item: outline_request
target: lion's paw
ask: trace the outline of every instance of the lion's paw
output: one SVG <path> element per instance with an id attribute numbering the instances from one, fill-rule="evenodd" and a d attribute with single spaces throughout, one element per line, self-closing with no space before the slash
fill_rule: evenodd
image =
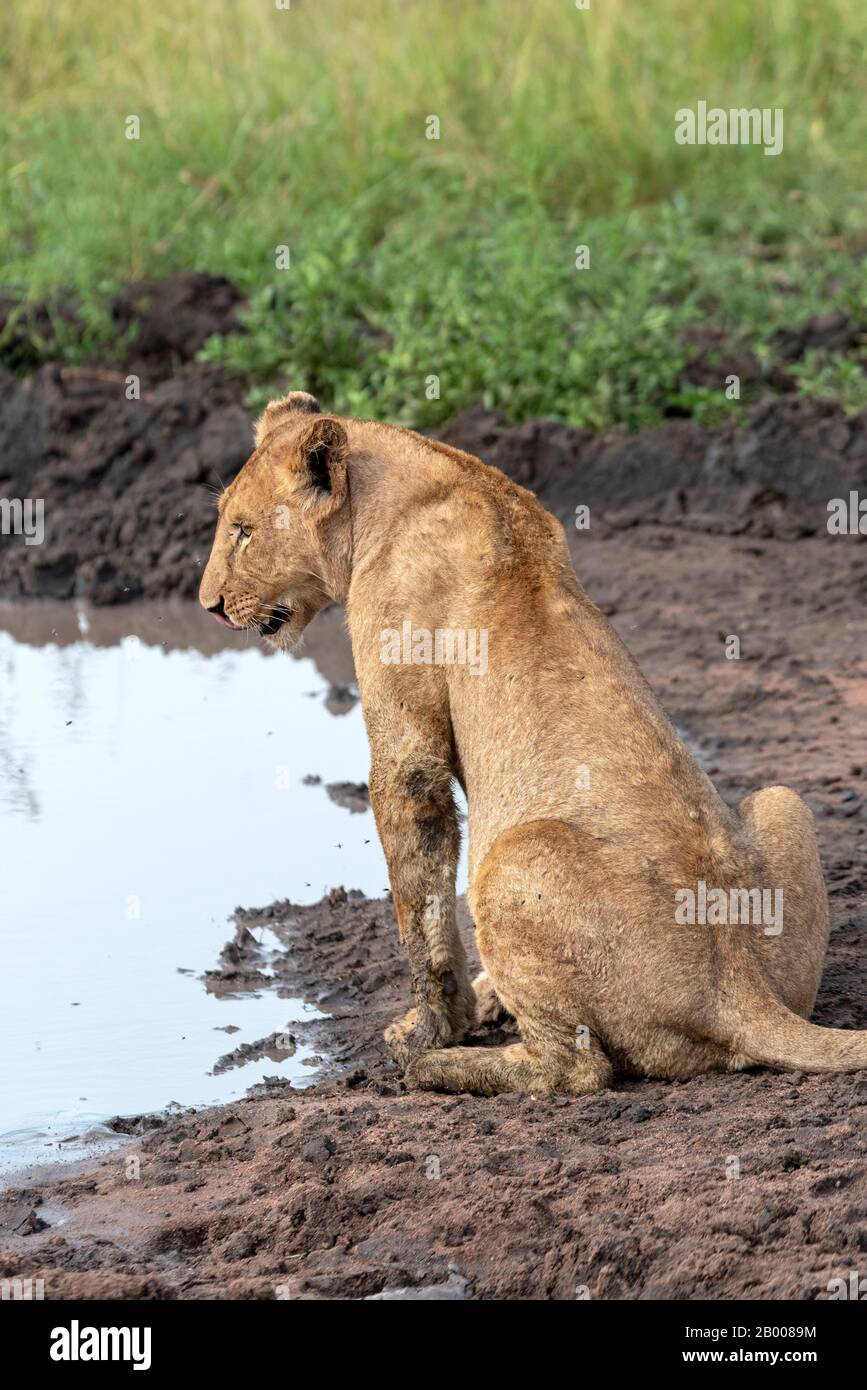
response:
<path id="1" fill-rule="evenodd" d="M 443 1090 L 448 1089 L 447 1077 L 440 1049 L 421 1053 L 408 1063 L 404 1075 L 404 1083 L 408 1090 Z"/>
<path id="2" fill-rule="evenodd" d="M 418 1024 L 418 1008 L 412 1008 L 402 1017 L 396 1020 L 384 1030 L 384 1040 L 398 1063 L 405 1067 L 412 1056 L 412 1039 Z"/>
<path id="3" fill-rule="evenodd" d="M 461 1036 L 454 1027 L 448 1017 L 438 1014 L 425 1007 L 413 1007 L 403 1016 L 392 1023 L 384 1032 L 384 1039 L 396 1061 L 404 1068 L 416 1057 L 431 1049 L 450 1047 Z"/>

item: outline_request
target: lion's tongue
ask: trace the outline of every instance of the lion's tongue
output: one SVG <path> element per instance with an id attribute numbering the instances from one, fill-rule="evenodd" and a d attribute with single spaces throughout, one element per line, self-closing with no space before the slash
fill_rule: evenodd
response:
<path id="1" fill-rule="evenodd" d="M 213 615 L 220 624 L 232 630 L 242 630 L 230 620 L 221 612 L 215 612 Z"/>

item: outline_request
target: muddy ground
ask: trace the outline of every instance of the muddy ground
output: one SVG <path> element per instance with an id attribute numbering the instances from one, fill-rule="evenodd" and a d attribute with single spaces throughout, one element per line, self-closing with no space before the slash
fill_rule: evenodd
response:
<path id="1" fill-rule="evenodd" d="M 683 1084 L 635 1082 L 583 1099 L 477 1098 L 406 1094 L 380 1040 L 382 1028 L 408 1003 L 409 984 L 390 905 L 338 889 L 316 907 L 275 906 L 238 914 L 237 939 L 225 949 L 203 986 L 220 992 L 272 987 L 317 1002 L 332 1019 L 294 1027 L 325 1059 L 322 1082 L 300 1092 L 280 1083 L 229 1107 L 123 1124 L 129 1146 L 80 1171 L 10 1193 L 0 1216 L 0 1274 L 42 1277 L 47 1297 L 356 1298 L 405 1287 L 446 1286 L 449 1297 L 573 1298 L 582 1287 L 594 1298 L 816 1298 L 867 1258 L 867 1074 L 809 1077 L 767 1073 L 706 1077 Z M 576 563 L 589 590 L 605 607 L 730 802 L 768 782 L 784 780 L 805 793 L 817 816 L 833 911 L 833 937 L 815 1017 L 824 1024 L 867 1027 L 867 801 L 865 797 L 865 569 L 857 539 L 761 540 L 642 526 L 601 539 L 576 538 Z M 254 931 L 266 923 L 287 945 L 272 982 L 263 977 Z M 742 661 L 726 661 L 721 637 L 741 634 Z M 140 1158 L 140 1179 L 127 1178 L 128 1157 Z"/>
<path id="2" fill-rule="evenodd" d="M 221 277 L 191 274 L 133 287 L 110 302 L 124 356 L 88 367 L 47 363 L 24 377 L 0 370 L 0 497 L 45 500 L 45 539 L 41 545 L 0 545 L 0 596 L 84 598 L 99 605 L 138 598 L 193 597 L 209 550 L 214 518 L 214 491 L 232 479 L 252 449 L 252 424 L 244 405 L 247 383 L 194 361 L 209 335 L 236 329 L 239 294 Z M 825 531 L 827 501 L 867 484 L 867 411 L 849 420 L 836 405 L 798 399 L 785 369 L 809 350 L 839 348 L 865 337 L 865 328 L 830 312 L 782 335 L 766 397 L 743 406 L 742 415 L 715 430 L 677 419 L 632 437 L 616 430 L 603 435 L 536 420 L 512 427 L 498 414 L 480 409 L 466 411 L 440 432 L 442 438 L 483 457 L 535 492 L 563 519 L 585 504 L 598 531 L 654 521 L 683 529 L 792 539 Z M 753 394 L 759 389 L 757 364 L 727 358 L 710 334 L 683 379 L 710 385 L 735 369 Z M 29 340 L 0 298 L 0 360 L 26 365 Z M 50 330 L 46 311 L 32 311 L 45 334 Z"/>
<path id="3" fill-rule="evenodd" d="M 812 1077 L 765 1072 L 700 1078 L 687 1083 L 629 1082 L 594 1098 L 408 1096 L 381 1041 L 382 1028 L 410 1002 L 390 901 L 368 901 L 345 885 L 313 908 L 282 903 L 237 914 L 236 930 L 202 987 L 221 992 L 271 988 L 315 1002 L 331 1017 L 292 1026 L 323 1058 L 317 1084 L 299 1091 L 279 1079 L 231 1106 L 119 1122 L 124 1147 L 72 1173 L 44 1176 L 4 1195 L 0 1209 L 0 1276 L 42 1277 L 47 1298 L 362 1298 L 410 1287 L 447 1298 L 816 1299 L 867 1261 L 867 1074 Z M 826 501 L 867 483 L 867 420 L 846 421 L 835 408 L 779 400 L 754 407 L 743 427 L 709 431 L 678 420 L 639 437 L 592 437 L 540 422 L 512 428 L 484 412 L 470 412 L 445 432 L 533 488 L 565 518 L 581 503 L 592 505 L 591 531 L 570 533 L 578 575 L 617 628 L 728 801 L 779 780 L 803 792 L 816 815 L 832 903 L 833 936 L 814 1018 L 834 1026 L 867 1028 L 867 571 L 863 538 L 825 534 Z M 57 528 L 41 555 L 0 561 L 2 596 L 83 593 L 102 601 L 193 592 L 212 517 L 203 483 L 213 467 L 231 475 L 249 445 L 239 386 L 188 365 L 136 402 L 125 402 L 115 379 L 72 378 L 56 366 L 0 383 L 0 494 L 46 496 Z M 273 928 L 287 949 L 264 976 L 255 930 Z M 741 660 L 724 656 L 728 636 L 740 637 Z M 487 1030 L 478 1045 L 501 1040 L 501 1030 Z"/>

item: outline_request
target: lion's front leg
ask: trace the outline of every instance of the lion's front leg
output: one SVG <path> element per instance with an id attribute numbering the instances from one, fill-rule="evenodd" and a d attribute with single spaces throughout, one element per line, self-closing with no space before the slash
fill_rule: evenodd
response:
<path id="1" fill-rule="evenodd" d="M 423 1051 L 457 1043 L 475 1020 L 475 997 L 469 978 L 465 954 L 455 923 L 455 878 L 459 846 L 459 833 L 448 762 L 428 746 L 419 744 L 402 750 L 403 757 L 379 756 L 374 744 L 370 784 L 371 801 L 388 865 L 400 937 L 409 959 L 415 1007 L 386 1030 L 385 1039 L 401 1066 Z"/>

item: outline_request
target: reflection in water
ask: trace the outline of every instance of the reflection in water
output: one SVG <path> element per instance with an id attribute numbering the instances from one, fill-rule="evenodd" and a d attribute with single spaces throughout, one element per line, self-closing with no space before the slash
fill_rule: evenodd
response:
<path id="1" fill-rule="evenodd" d="M 39 802 L 29 776 L 29 771 L 23 752 L 17 747 L 14 732 L 7 722 L 11 722 L 13 706 L 10 693 L 13 685 L 15 663 L 11 650 L 4 656 L 0 653 L 0 796 L 5 796 L 11 808 L 32 819 L 39 815 Z"/>
<path id="2" fill-rule="evenodd" d="M 323 782 L 366 779 L 368 755 L 359 705 L 335 719 L 323 703 L 330 684 L 353 679 L 339 614 L 328 615 L 310 640 L 328 679 L 307 659 L 293 660 L 215 639 L 203 614 L 192 606 L 111 610 L 112 642 L 105 631 L 105 609 L 76 614 L 72 605 L 34 605 L 1 615 L 8 629 L 0 632 L 0 834 L 4 871 L 1 997 L 5 1062 L 0 1075 L 0 1164 L 19 1166 L 36 1155 L 54 1157 L 43 1136 L 76 1132 L 112 1115 L 227 1099 L 275 1070 L 301 1081 L 311 1076 L 305 1048 L 278 1064 L 268 1058 L 211 1076 L 232 1025 L 232 1046 L 266 1037 L 303 1017 L 305 1005 L 267 995 L 225 1000 L 207 994 L 197 976 L 213 966 L 228 935 L 227 918 L 237 904 L 253 906 L 284 897 L 310 903 L 337 883 L 379 895 L 388 881 L 370 813 L 351 816 L 303 778 L 318 773 Z M 194 649 L 189 637 L 202 631 L 211 650 L 208 656 Z"/>

